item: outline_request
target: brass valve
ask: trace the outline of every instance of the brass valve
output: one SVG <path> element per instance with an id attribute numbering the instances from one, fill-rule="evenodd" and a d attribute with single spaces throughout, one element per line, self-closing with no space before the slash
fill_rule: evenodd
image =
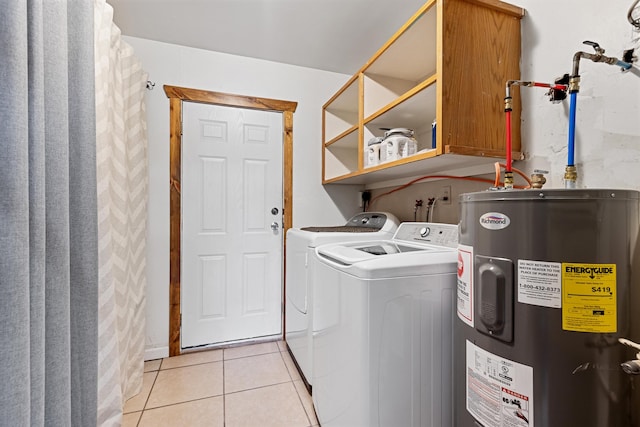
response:
<path id="1" fill-rule="evenodd" d="M 548 173 L 548 171 L 538 170 L 534 170 L 534 172 L 531 176 L 531 188 L 534 189 L 541 189 L 546 182 L 546 179 L 544 174 Z"/>

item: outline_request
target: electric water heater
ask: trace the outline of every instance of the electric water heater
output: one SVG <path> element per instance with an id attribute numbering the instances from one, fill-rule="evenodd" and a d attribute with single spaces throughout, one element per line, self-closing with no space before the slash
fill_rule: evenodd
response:
<path id="1" fill-rule="evenodd" d="M 554 190 L 488 191 L 461 195 L 458 258 L 457 313 L 454 332 L 455 378 L 454 385 L 455 423 L 456 427 L 534 427 L 639 427 L 640 366 L 633 343 L 640 343 L 640 292 L 638 268 L 639 192 L 626 190 L 591 190 L 560 189 Z"/>

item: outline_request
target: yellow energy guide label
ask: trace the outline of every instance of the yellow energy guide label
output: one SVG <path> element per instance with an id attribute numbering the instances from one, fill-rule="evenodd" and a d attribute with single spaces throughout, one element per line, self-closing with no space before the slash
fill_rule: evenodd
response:
<path id="1" fill-rule="evenodd" d="M 592 264 L 562 263 L 562 314 L 563 330 L 583 332 L 610 333 L 617 333 L 617 315 L 616 264 Z"/>

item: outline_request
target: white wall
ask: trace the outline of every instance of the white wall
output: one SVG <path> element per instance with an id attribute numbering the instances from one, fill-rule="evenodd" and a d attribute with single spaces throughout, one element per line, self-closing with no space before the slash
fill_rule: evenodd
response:
<path id="1" fill-rule="evenodd" d="M 156 83 L 155 89 L 147 92 L 149 183 L 149 203 L 147 257 L 148 272 L 146 354 L 146 360 L 168 356 L 169 234 L 169 102 L 161 86 L 168 85 L 299 102 L 294 114 L 293 209 L 293 225 L 297 227 L 308 225 L 330 225 L 342 223 L 358 210 L 354 186 L 341 186 L 324 189 L 321 184 L 321 107 L 351 76 L 195 49 L 125 36 L 125 41 L 132 45 L 151 81 Z"/>
<path id="2" fill-rule="evenodd" d="M 149 138 L 149 175 L 150 181 L 148 263 L 147 358 L 167 356 L 168 351 L 169 215 L 168 168 L 169 112 L 168 101 L 162 89 L 164 84 L 294 101 L 300 102 L 294 117 L 294 226 L 336 224 L 355 213 L 355 188 L 335 185 L 323 188 L 320 183 L 321 105 L 346 81 L 349 76 L 165 44 L 126 36 L 157 87 L 147 95 Z M 583 60 L 580 67 L 582 79 L 578 102 L 576 134 L 576 160 L 579 175 L 578 186 L 592 188 L 640 188 L 640 77 L 631 73 L 622 74 L 617 67 Z M 522 38 L 521 77 L 526 80 L 549 81 L 571 71 L 574 52 L 581 50 L 591 53 L 591 48 L 582 44 L 584 40 L 596 41 L 605 49 L 607 55 L 621 57 L 623 49 L 640 46 L 625 15 L 632 1 L 603 2 L 599 0 L 577 0 L 562 2 L 547 0 L 520 0 L 513 3 L 526 9 L 527 14 L 522 21 Z M 568 100 L 561 104 L 551 104 L 541 88 L 525 88 L 521 90 L 523 110 L 522 119 L 522 140 L 527 159 L 515 166 L 529 173 L 536 168 L 549 170 L 547 187 L 561 188 L 567 152 Z M 413 220 L 413 206 L 416 199 L 426 199 L 438 194 L 441 185 L 452 185 L 453 204 L 436 206 L 434 221 L 457 223 L 457 197 L 460 193 L 488 188 L 483 184 L 439 181 L 414 186 L 379 200 L 372 209 L 392 211 L 403 220 Z"/>
<path id="3" fill-rule="evenodd" d="M 580 63 L 581 82 L 577 105 L 575 161 L 578 169 L 578 188 L 619 188 L 640 190 L 640 65 L 637 61 L 634 72 L 621 73 L 618 67 L 582 59 Z M 586 40 L 595 41 L 606 50 L 605 55 L 621 58 L 623 50 L 634 47 L 640 57 L 639 32 L 634 32 L 626 17 L 632 1 L 603 2 L 599 0 L 556 1 L 552 0 L 515 0 L 511 2 L 526 9 L 526 15 L 522 20 L 521 80 L 553 82 L 555 78 L 572 72 L 573 56 L 577 51 L 594 52 L 591 47 L 581 43 Z M 522 145 L 527 159 L 514 165 L 529 174 L 535 169 L 549 170 L 546 188 L 562 188 L 567 156 L 569 98 L 560 104 L 552 104 L 545 95 L 546 90 L 539 88 L 522 88 Z M 452 184 L 453 204 L 436 206 L 434 220 L 453 223 L 458 221 L 457 196 L 462 193 L 486 189 L 489 185 L 447 180 L 418 184 L 380 199 L 372 208 L 379 210 L 390 210 L 403 220 L 412 220 L 414 200 L 437 196 L 443 185 Z M 390 189 L 373 190 L 374 197 Z"/>
<path id="4" fill-rule="evenodd" d="M 586 60 L 580 60 L 581 83 L 577 101 L 576 150 L 575 158 L 578 169 L 578 186 L 582 188 L 623 188 L 640 189 L 640 170 L 637 166 L 640 156 L 640 74 L 636 65 L 635 73 L 622 73 L 618 67 Z M 522 46 L 521 75 L 524 80 L 551 81 L 565 73 L 571 74 L 574 54 L 578 51 L 593 53 L 593 48 L 581 43 L 586 40 L 595 41 L 606 50 L 605 55 L 621 58 L 623 50 L 631 47 L 640 48 L 637 39 L 639 35 L 627 21 L 627 12 L 632 0 L 603 2 L 598 0 L 567 1 L 539 0 L 518 0 L 518 4 L 528 11 L 522 22 Z M 567 160 L 568 100 L 558 105 L 551 104 L 544 95 L 545 91 L 538 88 L 522 89 L 523 110 L 522 125 L 524 149 L 530 159 L 524 166 L 529 171 L 537 167 L 550 170 L 552 187 L 563 187 L 562 178 Z"/>

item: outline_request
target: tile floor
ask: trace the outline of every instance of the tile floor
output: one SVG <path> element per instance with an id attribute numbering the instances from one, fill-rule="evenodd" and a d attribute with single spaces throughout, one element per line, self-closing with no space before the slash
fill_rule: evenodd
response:
<path id="1" fill-rule="evenodd" d="M 143 391 L 127 401 L 124 408 L 123 427 L 160 427 L 164 426 L 179 427 L 219 426 L 230 427 L 299 427 L 318 426 L 311 398 L 304 385 L 283 341 L 277 341 L 230 348 L 192 353 L 170 358 L 145 362 Z"/>

